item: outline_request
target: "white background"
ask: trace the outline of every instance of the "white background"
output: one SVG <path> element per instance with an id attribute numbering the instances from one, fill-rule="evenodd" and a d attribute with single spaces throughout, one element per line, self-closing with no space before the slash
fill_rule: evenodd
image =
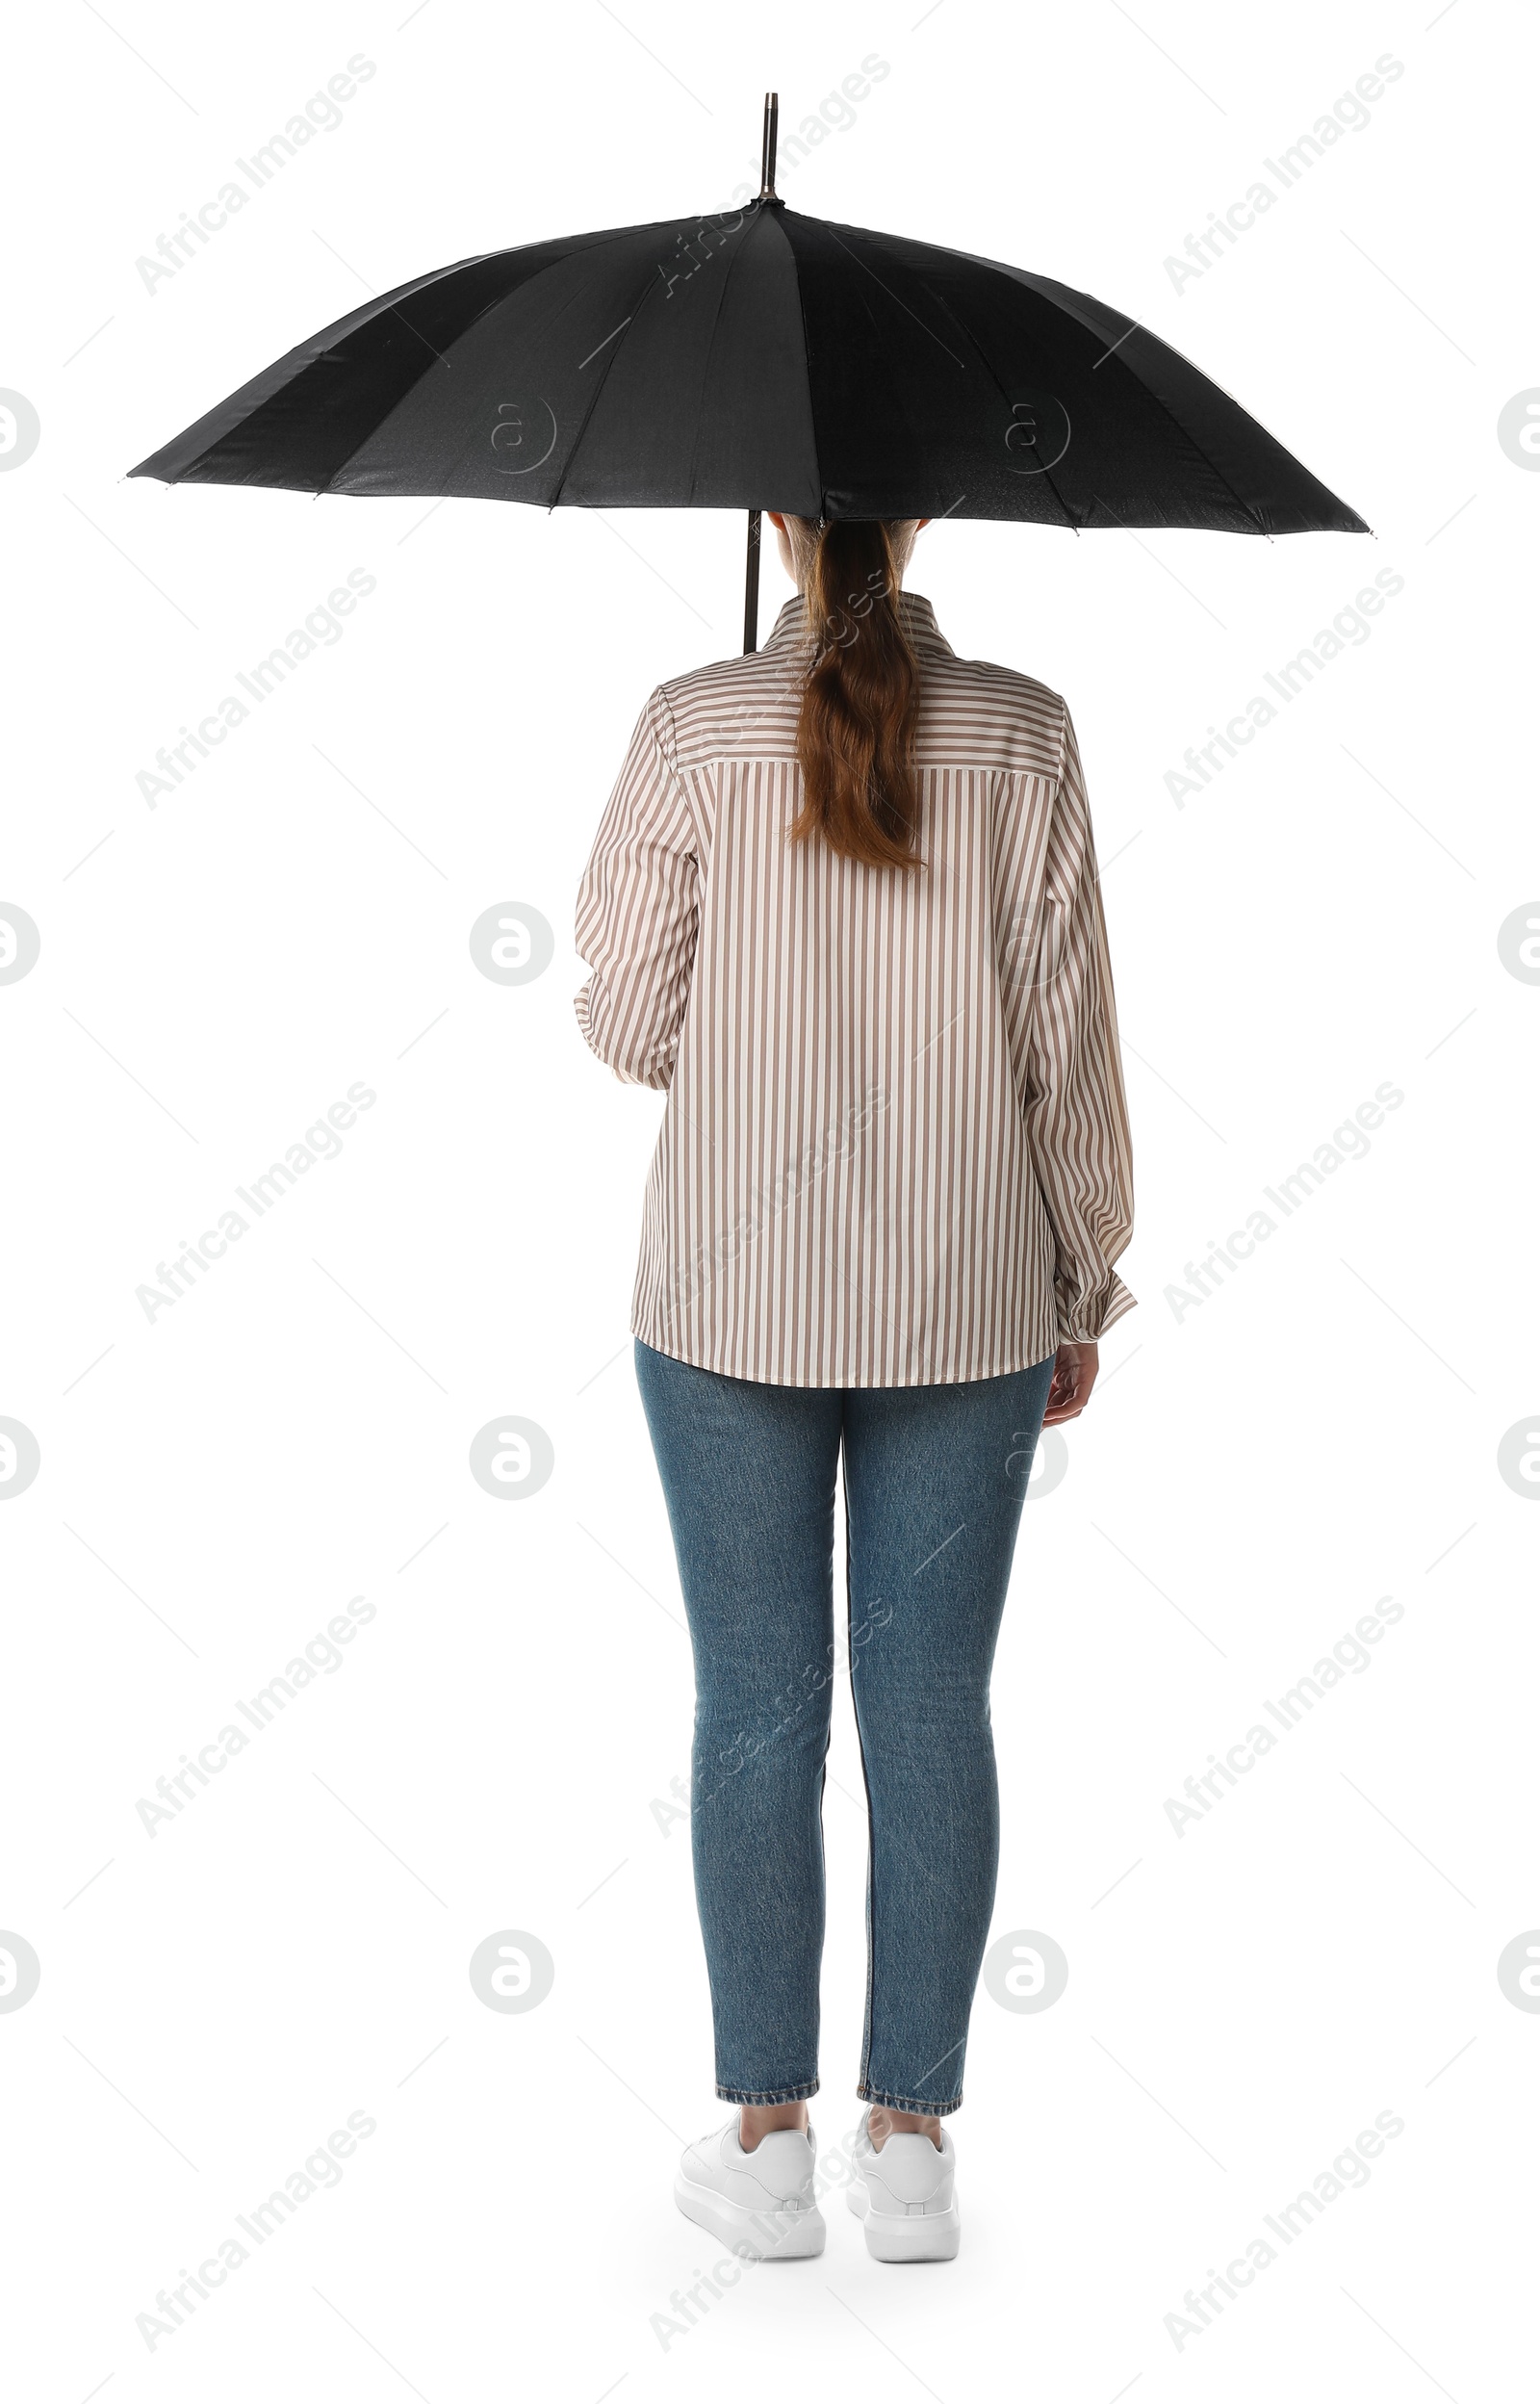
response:
<path id="1" fill-rule="evenodd" d="M 1538 2017 L 1503 1997 L 1497 1956 L 1537 1923 L 1532 1512 L 1497 1469 L 1500 1439 L 1536 1407 L 1532 1099 L 1539 990 L 1502 966 L 1497 929 L 1540 891 L 1533 837 L 1531 546 L 1540 484 L 1499 446 L 1499 411 L 1540 378 L 1528 287 L 1534 26 L 1515 5 L 937 7 L 496 9 L 468 0 L 244 10 L 72 0 L 17 23 L 9 45 L 7 386 L 39 413 L 36 454 L 4 476 L 7 845 L 0 892 L 41 929 L 37 968 L 0 992 L 10 1174 L 0 1410 L 36 1434 L 41 1470 L 5 1508 L 4 1926 L 37 1949 L 38 1992 L 1 2023 L 14 2391 L 43 2404 L 135 2398 L 917 2396 L 1497 2398 L 1529 2357 Z M 124 480 L 124 471 L 271 359 L 379 289 L 476 250 L 723 205 L 756 173 L 763 90 L 792 129 L 872 54 L 890 71 L 781 187 L 792 207 L 1019 262 L 1135 313 L 1233 392 L 1375 530 L 1268 541 L 949 523 L 923 536 L 911 575 L 956 649 L 1031 671 L 1070 699 L 1096 814 L 1137 1148 L 1136 1294 L 1060 1485 L 1028 1507 L 994 1687 L 1007 1829 L 994 1932 L 1046 1931 L 1068 1955 L 1068 1991 L 1038 2015 L 978 2000 L 960 2117 L 964 2251 L 944 2270 L 874 2265 L 835 2194 L 822 2262 L 757 2269 L 687 2324 L 669 2302 L 719 2255 L 668 2200 L 678 2144 L 719 2120 L 684 1822 L 657 1810 L 689 1761 L 689 1651 L 626 1332 L 644 1177 L 662 1100 L 608 1078 L 577 1034 L 571 904 L 598 816 L 649 687 L 739 645 L 742 519 L 330 499 Z M 865 1814 L 843 1693 L 827 1808 L 832 1887 L 820 2141 L 855 2124 Z M 354 568 L 377 581 L 344 631 L 153 810 L 135 779 Z M 358 1592 L 377 1608 L 344 1658 L 152 1838 L 135 1808 Z M 153 1324 L 135 1293 L 359 1079 L 378 1096 L 343 1143 Z M 1179 1837 L 1163 1807 L 1386 1593 L 1404 1616 L 1279 1747 Z M 1383 569 L 1405 587 L 1254 744 L 1178 810 L 1164 779 Z M 355 2110 L 377 2123 L 345 2170 L 152 2351 L 135 2323 Z M 135 264 L 358 53 L 376 67 L 325 133 L 153 293 Z M 1219 1292 L 1178 1316 L 1165 1293 L 1384 1081 L 1405 1101 Z M 1384 2110 L 1404 2132 L 1208 2329 L 1177 2345 L 1165 2321 Z M 1269 214 L 1179 292 L 1164 263 L 1389 52 L 1405 71 Z M 548 1431 L 555 1473 L 513 1507 L 471 1480 L 471 1437 L 506 1412 Z M 495 2013 L 471 1988 L 472 1949 L 506 1928 L 539 1936 L 556 1978 L 538 2009 Z M 505 901 L 551 921 L 555 960 L 520 988 L 477 972 L 468 930 Z M 788 589 L 767 561 L 763 625 Z"/>

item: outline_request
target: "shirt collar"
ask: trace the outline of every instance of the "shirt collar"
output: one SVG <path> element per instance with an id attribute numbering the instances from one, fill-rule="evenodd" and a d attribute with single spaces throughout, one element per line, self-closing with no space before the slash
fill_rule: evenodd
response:
<path id="1" fill-rule="evenodd" d="M 937 627 L 934 610 L 928 599 L 901 588 L 896 597 L 899 618 L 918 658 L 952 657 L 951 648 Z M 806 613 L 804 596 L 799 592 L 784 604 L 776 620 L 771 633 L 761 649 L 791 647 L 806 637 Z"/>

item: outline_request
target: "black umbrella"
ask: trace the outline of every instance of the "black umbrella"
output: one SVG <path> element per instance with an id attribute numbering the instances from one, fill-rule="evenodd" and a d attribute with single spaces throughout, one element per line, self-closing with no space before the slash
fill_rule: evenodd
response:
<path id="1" fill-rule="evenodd" d="M 965 516 L 1073 527 L 1188 527 L 1252 534 L 1371 530 L 1223 391 L 1123 311 L 1016 267 L 793 213 L 773 193 L 777 99 L 765 109 L 763 192 L 746 209 L 567 238 L 470 258 L 404 284 L 320 332 L 244 385 L 130 473 L 172 482 L 218 482 L 365 496 L 457 496 L 600 507 L 748 507 L 750 515 L 745 650 L 757 645 L 759 508 L 844 519 Z"/>

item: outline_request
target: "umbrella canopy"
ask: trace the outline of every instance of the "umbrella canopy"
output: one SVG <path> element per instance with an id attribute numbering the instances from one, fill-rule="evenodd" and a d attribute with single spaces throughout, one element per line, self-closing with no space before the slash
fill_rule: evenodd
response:
<path id="1" fill-rule="evenodd" d="M 812 517 L 897 518 L 946 513 L 1088 528 L 1172 526 L 1268 535 L 1316 530 L 1368 531 L 1364 522 L 1198 369 L 1119 310 L 1025 270 L 755 202 L 743 211 L 586 234 L 472 258 L 407 282 L 312 336 L 132 470 L 134 476 L 359 495 L 450 496 L 609 507 L 772 507 Z"/>
<path id="2" fill-rule="evenodd" d="M 170 482 L 224 482 L 361 496 L 476 497 L 552 506 L 773 508 L 813 518 L 971 517 L 1091 527 L 1186 527 L 1249 534 L 1370 529 L 1224 392 L 1126 313 L 1022 268 L 793 213 L 774 194 L 774 112 L 767 104 L 764 193 L 741 210 L 563 238 L 468 259 L 404 283 L 300 344 L 130 472 Z"/>

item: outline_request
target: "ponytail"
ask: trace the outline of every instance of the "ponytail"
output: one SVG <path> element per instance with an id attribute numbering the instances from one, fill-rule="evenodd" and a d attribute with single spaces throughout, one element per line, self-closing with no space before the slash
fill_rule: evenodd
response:
<path id="1" fill-rule="evenodd" d="M 876 866 L 921 866 L 915 845 L 919 806 L 912 749 L 919 704 L 919 666 L 896 608 L 899 580 L 892 537 L 886 521 L 837 520 L 796 527 L 812 655 L 803 697 L 795 745 L 804 779 L 805 804 L 789 833 L 795 840 L 821 834 L 836 853 Z"/>

